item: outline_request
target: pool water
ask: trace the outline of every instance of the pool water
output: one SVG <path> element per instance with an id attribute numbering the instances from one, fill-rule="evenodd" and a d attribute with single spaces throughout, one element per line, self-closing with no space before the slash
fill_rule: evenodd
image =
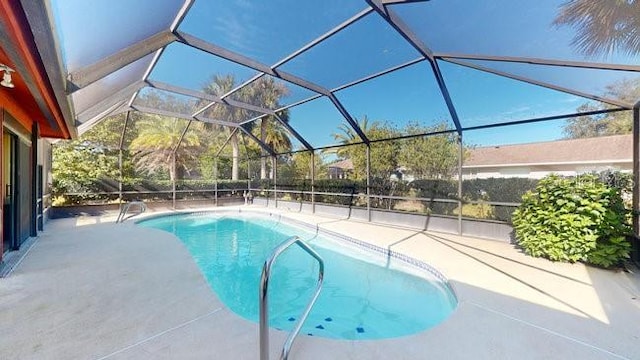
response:
<path id="1" fill-rule="evenodd" d="M 344 241 L 316 235 L 304 229 L 285 224 L 263 215 L 224 215 L 210 213 L 173 215 L 140 221 L 139 225 L 164 230 L 175 234 L 185 245 L 213 290 L 223 303 L 240 316 L 254 322 L 258 321 L 258 307 L 259 281 L 264 262 L 276 246 L 295 234 L 307 241 L 325 261 L 325 275 L 322 291 L 302 329 L 301 334 L 350 340 L 391 338 L 416 333 L 432 327 L 446 319 L 456 307 L 456 300 L 449 287 L 427 271 L 365 249 L 361 249 Z M 269 286 L 269 309 L 270 327 L 290 331 L 312 295 L 317 281 L 318 263 L 295 244 L 284 252 L 273 265 Z"/>

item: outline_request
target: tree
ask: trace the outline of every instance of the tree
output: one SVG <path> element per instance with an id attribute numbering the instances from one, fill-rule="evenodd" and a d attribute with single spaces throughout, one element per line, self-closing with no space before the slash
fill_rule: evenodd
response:
<path id="1" fill-rule="evenodd" d="M 303 152 L 298 152 L 293 154 L 291 159 L 294 175 L 296 179 L 312 179 L 311 162 L 311 152 L 305 151 Z M 315 170 L 315 178 L 322 177 L 321 174 L 326 173 L 326 165 L 324 165 L 321 156 L 314 156 Z"/>
<path id="2" fill-rule="evenodd" d="M 131 142 L 130 149 L 134 152 L 133 156 L 137 169 L 152 174 L 167 170 L 171 181 L 181 178 L 183 173 L 190 170 L 188 163 L 195 159 L 196 150 L 199 148 L 200 142 L 197 131 L 187 131 L 179 147 L 175 148 L 186 127 L 187 121 L 155 115 L 147 115 L 144 119 L 140 120 L 138 125 L 139 135 Z M 198 122 L 193 122 L 191 126 L 200 126 Z"/>
<path id="3" fill-rule="evenodd" d="M 640 54 L 640 0 L 611 0 L 603 1 L 581 0 L 568 0 L 561 7 L 553 23 L 556 27 L 567 26 L 575 28 L 575 35 L 571 44 L 581 53 L 589 57 L 605 57 L 617 52 L 633 56 Z M 617 112 L 592 116 L 582 116 L 568 120 L 563 132 L 567 138 L 574 138 L 622 134 L 629 133 L 631 129 L 631 115 L 627 112 Z M 607 87 L 607 96 L 625 101 L 632 104 L 640 99 L 640 81 L 623 80 Z M 582 104 L 578 109 L 584 111 L 613 108 L 609 105 Z"/>
<path id="4" fill-rule="evenodd" d="M 247 87 L 239 90 L 247 95 L 241 96 L 249 101 L 253 105 L 259 106 L 268 109 L 276 109 L 280 107 L 280 99 L 288 95 L 290 91 L 283 82 L 276 82 L 274 77 L 262 76 Z M 274 116 L 270 115 L 261 119 L 260 124 L 259 139 L 277 152 L 287 152 L 291 150 L 291 143 L 288 132 L 284 128 L 277 120 Z M 265 150 L 261 148 L 261 168 L 260 175 L 262 179 L 267 178 L 267 163 L 266 158 L 267 154 Z M 289 122 L 289 114 L 287 110 L 278 113 L 279 118 L 285 122 Z M 273 178 L 273 172 L 270 173 L 269 178 Z"/>
<path id="5" fill-rule="evenodd" d="M 233 94 L 234 100 L 267 109 L 275 109 L 280 107 L 279 101 L 283 97 L 288 95 L 289 89 L 281 82 L 277 82 L 271 77 L 263 76 L 250 84 L 240 89 Z M 259 131 L 255 130 L 255 121 L 247 125 L 249 131 L 256 132 L 262 142 L 279 152 L 290 151 L 291 145 L 287 132 L 271 114 L 261 119 Z M 254 112 L 238 107 L 219 104 L 213 106 L 204 113 L 205 117 L 237 123 L 247 120 L 255 116 Z M 233 75 L 214 75 L 211 81 L 203 89 L 205 93 L 221 96 L 228 93 L 238 85 Z M 233 160 L 232 171 L 232 179 L 237 181 L 239 174 L 239 139 L 237 133 L 230 136 L 230 142 Z M 267 178 L 266 150 L 261 149 L 261 178 Z M 281 111 L 278 116 L 284 121 L 288 121 L 288 111 Z"/>
<path id="6" fill-rule="evenodd" d="M 383 179 L 388 179 L 397 168 L 397 154 L 399 151 L 399 145 L 394 142 L 379 142 L 370 145 L 370 156 L 373 160 L 370 164 L 370 171 L 372 176 Z M 366 179 L 366 145 L 356 145 L 354 146 L 347 146 L 339 148 L 336 153 L 339 158 L 352 160 L 354 167 L 354 175 L 355 179 Z M 376 121 L 370 123 L 365 115 L 358 123 L 364 134 L 371 140 L 377 140 L 395 137 L 399 134 L 396 129 L 387 123 Z M 350 126 L 343 124 L 338 128 L 341 131 L 333 134 L 334 139 L 345 145 L 361 142 L 360 138 Z"/>
<path id="7" fill-rule="evenodd" d="M 382 141 L 369 144 L 370 159 L 369 168 L 371 179 L 370 183 L 374 194 L 387 195 L 392 195 L 398 182 L 392 181 L 392 175 L 398 170 L 398 154 L 401 150 L 398 141 Z M 354 180 L 367 180 L 367 162 L 366 145 L 353 145 L 340 148 L 337 152 L 338 156 L 352 161 L 354 169 Z M 386 122 L 378 121 L 370 122 L 365 115 L 358 123 L 360 128 L 369 140 L 379 140 L 397 137 L 400 132 L 394 127 Z M 339 128 L 342 132 L 332 135 L 344 145 L 357 143 L 361 141 L 355 132 L 349 127 L 344 125 Z M 392 208 L 392 199 L 374 199 L 372 206 L 377 207 Z"/>
<path id="8" fill-rule="evenodd" d="M 352 127 L 344 123 L 342 123 L 338 128 L 338 132 L 332 134 L 333 138 L 341 144 L 344 145 L 357 143 L 362 141 L 355 131 Z M 349 150 L 349 147 L 339 147 L 335 152 L 338 157 L 342 159 L 350 158 L 352 151 Z M 370 129 L 368 117 L 365 115 L 358 123 L 361 130 L 366 134 Z"/>
<path id="9" fill-rule="evenodd" d="M 607 114 L 602 114 L 600 115 L 584 115 L 569 119 L 567 121 L 563 129 L 563 132 L 566 138 L 586 138 L 607 135 L 611 135 L 615 134 L 615 131 L 610 131 L 609 126 L 612 120 L 607 117 Z M 588 102 L 580 106 L 575 110 L 578 112 L 586 112 L 598 110 L 598 108 Z M 612 130 L 619 127 L 615 126 Z"/>
<path id="10" fill-rule="evenodd" d="M 53 146 L 53 161 L 52 165 L 53 181 L 53 194 L 60 195 L 66 193 L 82 193 L 86 192 L 111 190 L 119 176 L 118 152 L 125 115 L 121 114 L 107 118 L 96 124 L 76 140 L 70 141 L 60 141 Z M 125 170 L 132 171 L 127 162 L 125 162 Z M 135 134 L 135 130 L 132 126 L 131 133 Z"/>
<path id="11" fill-rule="evenodd" d="M 216 104 L 204 112 L 204 116 L 214 119 L 237 123 L 247 118 L 246 114 L 246 110 L 240 108 L 228 106 L 221 104 Z M 221 96 L 231 91 L 236 85 L 236 81 L 233 75 L 216 75 L 212 76 L 211 80 L 203 89 L 204 92 L 212 95 Z M 240 153 L 239 144 L 238 131 L 234 132 L 232 128 L 226 127 L 228 133 L 230 137 L 229 143 L 232 149 L 232 180 L 238 180 L 239 176 L 239 159 Z M 245 100 L 246 94 L 241 93 L 240 95 L 244 95 L 242 100 Z M 221 127 L 216 128 L 221 129 Z"/>
<path id="12" fill-rule="evenodd" d="M 595 115 L 585 115 L 566 120 L 563 131 L 566 138 L 580 138 L 626 134 L 631 133 L 632 129 L 632 115 L 627 111 L 622 111 Z M 626 79 L 607 86 L 606 96 L 624 101 L 629 103 L 633 103 L 640 99 L 640 81 L 634 81 Z M 578 112 L 585 112 L 615 108 L 614 106 L 602 103 L 586 103 L 579 106 L 576 110 Z"/>
<path id="13" fill-rule="evenodd" d="M 118 176 L 118 169 L 117 158 L 106 154 L 103 148 L 97 147 L 90 142 L 79 140 L 73 141 L 59 142 L 53 146 L 53 155 L 52 172 L 53 178 L 52 191 L 54 195 L 61 195 L 67 193 L 82 193 L 96 191 L 105 191 L 100 185 L 102 180 L 109 179 L 116 179 Z"/>
<path id="14" fill-rule="evenodd" d="M 162 93 L 155 91 L 151 91 L 140 95 L 136 99 L 135 104 L 151 108 L 160 109 L 172 112 L 189 115 L 193 113 L 195 109 L 201 102 L 183 97 L 178 97 L 171 93 Z"/>
<path id="15" fill-rule="evenodd" d="M 454 134 L 444 134 L 442 135 L 436 135 L 417 137 L 403 141 L 399 159 L 400 164 L 411 170 L 417 179 L 448 179 L 455 173 L 457 165 L 459 149 Z M 416 134 L 424 134 L 447 130 L 446 122 L 432 126 L 422 126 L 416 122 L 407 124 L 405 129 L 405 133 L 411 135 Z"/>
<path id="16" fill-rule="evenodd" d="M 259 131 L 259 136 L 262 142 L 278 153 L 290 152 L 291 148 L 291 141 L 289 137 L 289 134 L 284 127 L 269 116 L 261 119 Z M 267 155 L 264 149 L 261 149 L 260 158 L 261 169 L 260 174 L 261 179 L 273 178 L 273 171 L 271 171 L 267 177 L 267 161 L 266 157 Z"/>
<path id="17" fill-rule="evenodd" d="M 267 108 L 273 104 L 274 99 L 279 99 L 284 92 L 278 83 L 261 79 L 256 80 L 252 85 L 244 87 L 237 91 L 234 95 L 235 100 L 246 103 Z M 222 104 L 216 104 L 208 109 L 204 114 L 207 117 L 217 120 L 222 120 L 235 123 L 239 123 L 252 117 L 253 112 L 234 106 L 230 106 Z M 208 94 L 219 96 L 226 94 L 236 87 L 236 81 L 233 75 L 214 75 L 209 83 L 202 89 Z M 238 180 L 239 174 L 240 141 L 238 135 L 238 131 L 234 132 L 229 128 L 229 133 L 231 137 L 229 141 L 232 151 L 232 167 L 231 176 L 232 180 Z M 266 138 L 266 123 L 264 123 L 264 135 Z"/>
<path id="18" fill-rule="evenodd" d="M 124 113 L 118 115 L 109 117 L 99 122 L 85 132 L 80 137 L 81 141 L 88 142 L 98 147 L 111 150 L 119 150 L 120 140 L 124 124 L 127 115 Z M 136 131 L 132 131 L 131 126 L 128 126 L 126 135 L 129 136 Z"/>
<path id="19" fill-rule="evenodd" d="M 198 158 L 198 164 L 201 175 L 205 178 L 211 179 L 216 178 L 226 179 L 231 178 L 232 168 L 231 151 L 226 151 L 228 147 L 219 152 L 225 157 L 218 157 L 217 161 L 215 156 L 225 142 L 228 136 L 227 131 L 220 131 L 222 127 L 208 125 L 203 123 L 200 134 L 200 139 L 202 151 Z"/>
<path id="20" fill-rule="evenodd" d="M 608 0 L 604 1 L 582 0 L 568 0 L 561 6 L 560 10 L 553 23 L 557 26 L 571 26 L 577 30 L 571 44 L 579 51 L 587 56 L 608 55 L 618 51 L 631 55 L 640 54 L 640 0 Z"/>

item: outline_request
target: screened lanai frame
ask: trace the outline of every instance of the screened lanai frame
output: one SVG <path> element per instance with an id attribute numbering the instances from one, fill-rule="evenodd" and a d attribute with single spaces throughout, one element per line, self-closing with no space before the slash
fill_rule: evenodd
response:
<path id="1" fill-rule="evenodd" d="M 421 35 L 435 29 L 416 23 L 416 17 L 428 8 L 419 4 L 432 3 L 436 6 L 447 6 L 432 0 L 363 0 L 361 9 L 328 30 L 269 65 L 254 58 L 181 30 L 183 23 L 195 4 L 194 0 L 176 1 L 156 11 L 171 9 L 175 14 L 165 13 L 158 15 L 164 23 L 146 26 L 153 32 L 121 47 L 97 60 L 71 67 L 65 61 L 69 60 L 69 54 L 65 54 L 65 38 L 61 39 L 60 18 L 55 2 L 20 1 L 34 30 L 34 37 L 59 103 L 66 116 L 74 119 L 80 133 L 109 116 L 136 111 L 192 121 L 202 121 L 233 128 L 250 138 L 274 160 L 278 154 L 247 130 L 247 124 L 269 116 L 277 120 L 303 147 L 300 151 L 309 151 L 313 156 L 323 149 L 335 148 L 337 144 L 315 146 L 294 127 L 279 117 L 279 112 L 321 99 L 330 102 L 342 119 L 358 136 L 362 145 L 369 149 L 372 143 L 421 136 L 456 134 L 461 149 L 463 134 L 470 131 L 511 126 L 619 111 L 632 111 L 634 120 L 633 133 L 634 148 L 633 167 L 634 179 L 633 204 L 634 234 L 640 234 L 638 216 L 640 189 L 638 183 L 640 168 L 638 158 L 640 137 L 639 126 L 640 102 L 635 103 L 589 91 L 502 69 L 502 64 L 513 64 L 572 69 L 587 69 L 631 73 L 640 73 L 638 62 L 620 63 L 587 61 L 540 56 L 512 55 L 442 50 L 433 50 Z M 348 107 L 335 95 L 340 91 L 410 67 L 417 64 L 426 64 L 431 70 L 445 105 L 453 127 L 442 131 L 420 134 L 403 135 L 392 139 L 369 140 Z M 452 64 L 611 105 L 609 109 L 540 116 L 468 126 L 461 119 L 442 69 L 443 64 Z M 298 74 L 283 69 L 366 19 L 374 18 L 389 27 L 395 36 L 403 39 L 405 48 L 411 48 L 416 55 L 384 68 L 378 68 L 362 77 L 346 81 L 337 86 L 329 88 Z M 222 94 L 214 95 L 183 86 L 153 79 L 152 74 L 170 44 L 179 44 L 254 71 L 253 75 L 241 81 L 239 85 Z M 314 95 L 274 109 L 248 104 L 233 98 L 239 91 L 265 75 L 311 91 Z M 139 94 L 145 88 L 156 89 L 203 101 L 207 104 L 189 115 L 135 104 Z M 213 106 L 228 106 L 242 109 L 257 115 L 237 123 L 205 116 L 206 110 Z M 117 77 L 133 67 L 140 69 L 135 77 L 126 77 L 117 88 L 99 87 L 101 81 L 108 77 Z M 460 198 L 461 166 L 460 160 L 458 175 Z M 179 149 L 183 137 L 174 146 L 174 152 Z M 635 247 L 638 260 L 638 240 Z M 182 135 L 187 134 L 188 124 Z M 348 2 L 353 6 L 357 0 Z"/>

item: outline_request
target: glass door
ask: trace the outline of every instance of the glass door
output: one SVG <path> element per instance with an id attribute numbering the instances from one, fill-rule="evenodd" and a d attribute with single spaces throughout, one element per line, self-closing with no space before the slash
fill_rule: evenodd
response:
<path id="1" fill-rule="evenodd" d="M 17 136 L 3 129 L 2 149 L 3 163 L 3 180 L 2 189 L 4 197 L 3 212 L 3 252 L 17 249 L 18 245 L 17 240 L 17 203 L 16 199 L 17 183 L 16 179 L 17 175 Z"/>

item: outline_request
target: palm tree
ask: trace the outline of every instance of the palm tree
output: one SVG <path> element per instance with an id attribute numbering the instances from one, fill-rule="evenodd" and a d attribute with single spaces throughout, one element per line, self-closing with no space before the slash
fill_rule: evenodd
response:
<path id="1" fill-rule="evenodd" d="M 204 116 L 214 119 L 238 123 L 246 118 L 246 110 L 234 107 L 221 105 L 215 105 L 205 111 Z M 214 75 L 211 81 L 203 88 L 204 92 L 213 95 L 220 96 L 232 90 L 236 85 L 236 81 L 233 75 Z M 240 153 L 239 144 L 239 140 L 237 132 L 233 132 L 233 129 L 226 127 L 226 130 L 231 137 L 229 141 L 232 148 L 232 180 L 239 180 L 239 157 Z"/>
<path id="2" fill-rule="evenodd" d="M 260 125 L 260 140 L 276 152 L 279 153 L 287 152 L 291 150 L 292 144 L 287 131 L 281 124 L 276 121 L 272 116 L 262 118 Z M 261 179 L 267 179 L 266 153 L 263 148 L 262 150 L 261 157 Z M 267 177 L 273 179 L 273 168 Z M 281 119 L 285 118 L 281 115 Z"/>
<path id="3" fill-rule="evenodd" d="M 246 96 L 251 104 L 269 109 L 276 109 L 280 107 L 279 100 L 289 94 L 289 89 L 281 82 L 276 82 L 274 77 L 263 76 L 250 84 L 246 89 Z M 262 119 L 260 123 L 260 132 L 259 137 L 261 141 L 269 146 L 277 152 L 289 151 L 292 147 L 286 131 L 277 121 L 272 115 Z M 261 155 L 261 179 L 267 178 L 266 151 L 262 148 Z M 280 119 L 286 122 L 289 121 L 288 111 L 284 111 L 279 114 Z"/>
<path id="4" fill-rule="evenodd" d="M 352 127 L 342 122 L 338 128 L 339 132 L 332 134 L 333 138 L 341 144 L 344 145 L 360 142 L 362 140 Z M 365 115 L 362 120 L 358 121 L 358 125 L 364 134 L 368 134 L 370 131 L 369 118 Z M 341 158 L 347 158 L 349 152 L 348 147 L 342 147 L 335 150 L 336 155 Z"/>
<path id="5" fill-rule="evenodd" d="M 149 173 L 155 173 L 167 168 L 167 164 L 173 164 L 168 167 L 170 179 L 173 181 L 180 177 L 184 171 L 189 171 L 188 163 L 195 158 L 196 151 L 200 144 L 200 140 L 196 131 L 188 131 L 182 140 L 181 146 L 174 152 L 174 150 L 186 126 L 185 121 L 180 121 L 176 119 L 163 117 L 156 115 L 148 115 L 138 123 L 138 136 L 130 143 L 130 150 L 134 152 L 133 158 L 137 169 L 145 171 Z"/>
<path id="6" fill-rule="evenodd" d="M 280 107 L 279 100 L 288 94 L 289 90 L 283 83 L 277 82 L 271 77 L 263 76 L 250 84 L 234 93 L 233 98 L 238 101 L 269 109 L 274 109 Z M 282 126 L 278 125 L 274 117 L 270 116 L 260 122 L 260 140 L 274 149 L 285 151 L 290 150 L 290 141 L 286 132 Z M 205 112 L 206 117 L 238 123 L 250 117 L 251 112 L 237 107 L 217 105 Z M 203 88 L 206 93 L 220 96 L 232 90 L 237 84 L 233 75 L 213 75 L 211 82 Z M 233 160 L 232 167 L 232 180 L 238 180 L 239 139 L 236 132 L 230 139 Z M 263 148 L 261 159 L 261 177 L 266 179 L 266 153 Z M 284 111 L 279 117 L 288 122 L 288 112 Z"/>
<path id="7" fill-rule="evenodd" d="M 571 26 L 577 30 L 571 44 L 579 51 L 588 56 L 607 55 L 617 51 L 631 55 L 640 54 L 640 0 L 606 0 L 602 1 L 586 0 L 568 0 L 561 6 L 560 10 L 553 23 L 557 26 Z"/>

